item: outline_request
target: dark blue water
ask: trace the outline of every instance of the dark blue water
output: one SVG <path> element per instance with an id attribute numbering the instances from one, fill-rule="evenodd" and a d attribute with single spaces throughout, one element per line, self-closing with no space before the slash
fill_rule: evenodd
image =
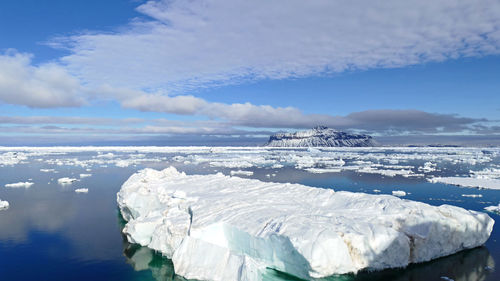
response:
<path id="1" fill-rule="evenodd" d="M 167 161 L 147 163 L 122 168 L 111 165 L 104 167 L 96 164 L 89 167 L 50 165 L 43 161 L 49 158 L 67 158 L 89 159 L 96 153 L 75 153 L 66 155 L 33 157 L 23 164 L 0 167 L 0 199 L 10 201 L 10 209 L 0 211 L 0 280 L 185 280 L 175 275 L 171 262 L 146 248 L 129 244 L 120 232 L 123 224 L 116 205 L 116 194 L 125 180 L 134 172 L 145 167 L 161 169 L 172 165 Z M 390 194 L 392 190 L 403 190 L 409 193 L 405 198 L 425 202 L 433 205 L 450 204 L 481 212 L 485 206 L 497 205 L 500 200 L 500 191 L 462 188 L 440 184 L 431 184 L 420 178 L 386 177 L 373 174 L 359 174 L 352 172 L 313 174 L 287 167 L 280 169 L 255 168 L 253 177 L 266 181 L 291 182 L 339 190 L 373 193 L 373 189 L 380 189 L 382 194 Z M 441 275 L 457 280 L 500 280 L 500 270 L 495 270 L 495 264 L 500 265 L 500 230 L 497 224 L 490 238 L 484 247 L 469 250 L 431 262 L 411 266 L 407 268 L 355 275 L 334 276 L 323 280 L 440 280 Z M 178 168 L 190 174 L 199 173 L 212 173 L 215 168 L 175 163 Z M 66 177 L 78 178 L 80 173 L 89 173 L 93 175 L 67 186 L 57 185 L 57 178 Z M 298 280 L 277 272 L 269 271 L 263 280 Z M 36 183 L 29 188 L 4 188 L 5 184 L 29 180 Z M 75 194 L 74 188 L 89 188 L 89 194 Z M 58 174 L 40 172 L 40 168 L 55 168 Z M 461 197 L 462 194 L 483 194 L 482 198 Z M 219 172 L 229 173 L 230 169 L 218 168 Z M 500 215 L 490 214 L 499 223 Z M 265 175 L 276 172 L 276 177 L 269 178 Z"/>

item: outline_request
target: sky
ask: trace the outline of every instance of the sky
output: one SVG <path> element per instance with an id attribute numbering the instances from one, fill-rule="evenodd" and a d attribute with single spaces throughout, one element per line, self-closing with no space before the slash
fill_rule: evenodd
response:
<path id="1" fill-rule="evenodd" d="M 500 145 L 500 2 L 496 0 L 388 0 L 384 1 L 306 0 L 189 0 L 157 0 L 151 1 L 129 0 L 6 0 L 0 2 L 0 145 L 122 145 L 126 144 L 157 145 L 244 145 L 261 144 L 270 134 L 280 131 L 294 131 L 322 125 L 349 132 L 370 134 L 387 144 L 461 144 Z"/>

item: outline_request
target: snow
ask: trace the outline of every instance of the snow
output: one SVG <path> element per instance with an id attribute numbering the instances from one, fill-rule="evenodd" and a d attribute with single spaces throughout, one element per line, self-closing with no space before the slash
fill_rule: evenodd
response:
<path id="1" fill-rule="evenodd" d="M 361 193 L 339 192 L 296 184 L 270 183 L 252 179 L 226 176 L 220 173 L 213 175 L 186 175 L 171 167 L 161 171 L 146 168 L 131 176 L 123 185 L 116 197 L 122 216 L 128 222 L 123 230 L 130 242 L 137 243 L 155 250 L 172 259 L 176 273 L 189 279 L 212 280 L 258 280 L 264 268 L 272 268 L 304 279 L 319 278 L 336 274 L 406 266 L 410 263 L 426 261 L 484 244 L 492 231 L 494 221 L 486 214 L 448 205 L 432 206 L 387 195 L 373 195 Z"/>
<path id="2" fill-rule="evenodd" d="M 500 190 L 500 179 L 481 178 L 465 177 L 435 177 L 427 180 L 433 183 L 443 183 L 448 184 L 465 187 L 480 188 L 491 189 L 495 189 Z"/>
<path id="3" fill-rule="evenodd" d="M 483 208 L 486 210 L 491 212 L 495 212 L 499 214 L 500 214 L 500 202 L 498 206 L 490 206 Z"/>
<path id="4" fill-rule="evenodd" d="M 79 188 L 74 190 L 76 191 L 74 192 L 79 193 L 88 193 L 88 188 Z"/>
<path id="5" fill-rule="evenodd" d="M 32 182 L 26 181 L 28 182 L 20 182 L 8 184 L 5 184 L 5 187 L 8 188 L 27 188 L 31 187 L 34 183 Z"/>
<path id="6" fill-rule="evenodd" d="M 0 198 L 0 210 L 8 209 L 9 207 L 9 202 L 7 201 L 2 201 Z"/>
<path id="7" fill-rule="evenodd" d="M 392 195 L 400 197 L 406 196 L 408 194 L 404 191 L 398 190 L 394 191 L 392 191 Z"/>
<path id="8" fill-rule="evenodd" d="M 64 177 L 62 178 L 60 178 L 57 180 L 59 184 L 64 185 L 69 185 L 78 180 L 74 178 Z"/>

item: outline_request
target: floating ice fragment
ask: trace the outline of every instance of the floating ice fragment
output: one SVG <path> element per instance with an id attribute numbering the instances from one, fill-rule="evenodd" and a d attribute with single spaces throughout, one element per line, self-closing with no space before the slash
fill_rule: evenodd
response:
<path id="1" fill-rule="evenodd" d="M 63 185 L 67 185 L 71 184 L 76 181 L 78 180 L 74 178 L 62 177 L 64 178 L 60 178 L 57 180 L 59 184 Z"/>
<path id="2" fill-rule="evenodd" d="M 9 207 L 9 202 L 7 201 L 2 201 L 0 198 L 0 210 L 8 209 Z"/>
<path id="3" fill-rule="evenodd" d="M 84 178 L 92 176 L 92 174 L 80 174 L 80 176 L 79 174 L 80 178 Z"/>
<path id="4" fill-rule="evenodd" d="M 500 215 L 500 202 L 498 206 L 490 206 L 483 208 L 486 210 L 492 212 L 499 213 Z"/>
<path id="5" fill-rule="evenodd" d="M 74 192 L 79 193 L 88 193 L 88 188 L 79 188 L 74 190 L 76 191 Z"/>
<path id="6" fill-rule="evenodd" d="M 491 189 L 500 189 L 500 179 L 481 178 L 465 177 L 435 177 L 426 180 L 432 183 L 441 183 L 459 186 L 466 187 L 480 188 Z"/>
<path id="7" fill-rule="evenodd" d="M 436 206 L 402 199 L 388 195 L 373 195 L 361 193 L 341 192 L 295 184 L 272 183 L 220 174 L 210 175 L 186 175 L 171 167 L 161 171 L 145 169 L 133 175 L 125 182 L 117 195 L 117 200 L 122 216 L 127 222 L 124 231 L 128 240 L 158 251 L 172 259 L 176 273 L 189 279 L 233 281 L 238 280 L 259 280 L 260 273 L 267 267 L 308 280 L 337 274 L 406 266 L 410 263 L 423 262 L 484 244 L 491 233 L 494 221 L 486 214 L 448 205 Z"/>
<path id="8" fill-rule="evenodd" d="M 404 191 L 398 190 L 394 191 L 392 191 L 392 195 L 400 197 L 406 196 L 408 194 Z"/>
<path id="9" fill-rule="evenodd" d="M 460 196 L 464 197 L 477 198 L 483 197 L 482 194 L 463 194 Z"/>
<path id="10" fill-rule="evenodd" d="M 378 193 L 380 193 L 382 191 L 378 189 L 373 189 L 373 192 Z"/>
<path id="11" fill-rule="evenodd" d="M 16 183 L 6 184 L 5 187 L 10 188 L 27 188 L 31 187 L 34 183 L 32 182 L 28 182 L 28 181 L 26 182 L 20 182 Z"/>
<path id="12" fill-rule="evenodd" d="M 252 171 L 235 170 L 231 171 L 230 172 L 231 175 L 236 175 L 251 176 L 255 173 Z"/>

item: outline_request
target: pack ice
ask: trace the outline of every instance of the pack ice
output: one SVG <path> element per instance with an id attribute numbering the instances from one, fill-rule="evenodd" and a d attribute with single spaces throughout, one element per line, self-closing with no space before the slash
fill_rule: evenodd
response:
<path id="1" fill-rule="evenodd" d="M 130 242 L 149 247 L 172 259 L 176 273 L 189 279 L 212 280 L 260 280 L 265 269 L 270 268 L 306 279 L 316 278 L 345 273 L 405 266 L 411 263 L 427 261 L 481 245 L 489 238 L 494 222 L 487 214 L 448 205 L 432 206 L 387 195 L 371 195 L 362 193 L 338 192 L 296 184 L 271 183 L 219 174 L 207 175 L 186 175 L 171 167 L 161 171 L 145 169 L 134 174 L 125 182 L 116 197 L 122 216 L 128 222 L 123 230 Z"/>

